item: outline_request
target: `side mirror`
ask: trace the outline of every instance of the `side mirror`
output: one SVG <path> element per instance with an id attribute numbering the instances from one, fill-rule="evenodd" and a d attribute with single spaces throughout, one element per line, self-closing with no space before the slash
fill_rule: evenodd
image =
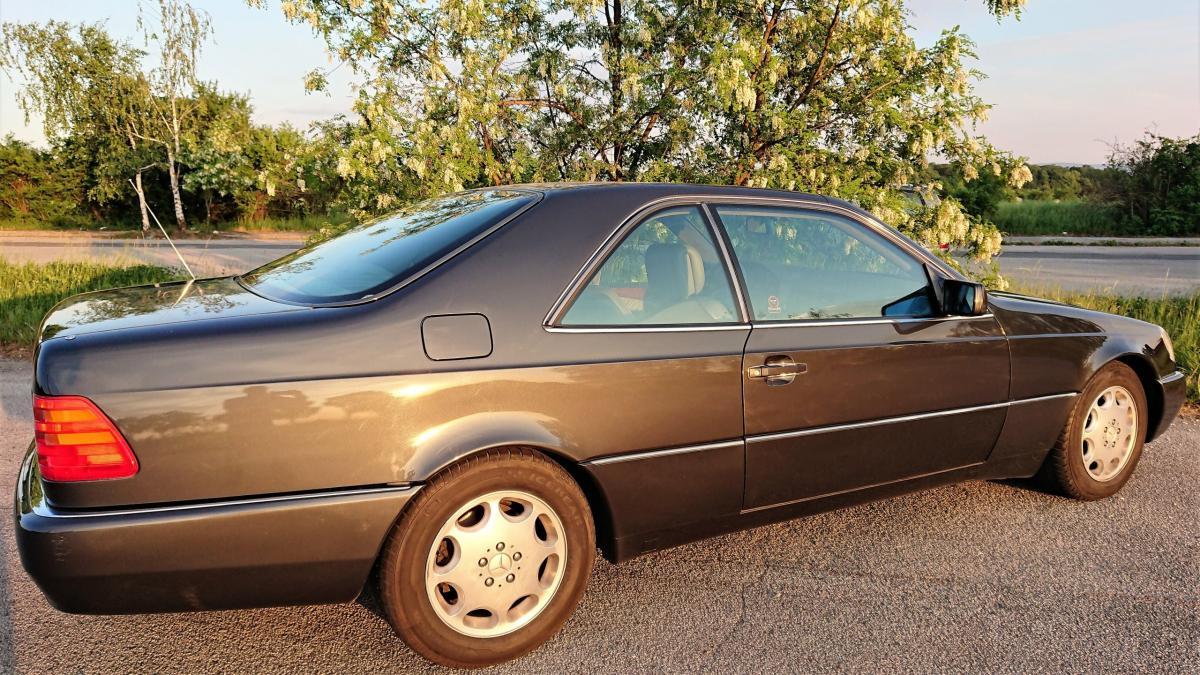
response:
<path id="1" fill-rule="evenodd" d="M 948 315 L 971 316 L 978 316 L 987 313 L 987 294 L 984 285 L 979 283 L 954 279 L 943 279 L 942 284 L 941 302 L 943 314 Z"/>

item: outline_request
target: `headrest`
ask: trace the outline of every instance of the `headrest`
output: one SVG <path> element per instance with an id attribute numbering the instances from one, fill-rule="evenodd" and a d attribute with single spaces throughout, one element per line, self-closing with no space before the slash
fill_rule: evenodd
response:
<path id="1" fill-rule="evenodd" d="M 646 311 L 657 311 L 686 299 L 703 289 L 705 281 L 703 260 L 696 248 L 678 242 L 677 244 L 654 244 L 648 247 L 645 253 L 645 263 L 647 274 Z"/>

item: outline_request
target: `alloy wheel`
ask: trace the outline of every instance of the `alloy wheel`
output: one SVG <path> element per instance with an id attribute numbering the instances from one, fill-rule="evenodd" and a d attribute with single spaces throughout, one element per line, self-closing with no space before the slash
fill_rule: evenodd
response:
<path id="1" fill-rule="evenodd" d="M 1137 406 L 1135 400 L 1128 390 L 1121 386 L 1110 386 L 1102 391 L 1093 402 L 1084 420 L 1081 438 L 1081 459 L 1089 475 L 1096 481 L 1103 482 L 1111 480 L 1120 474 L 1132 455 L 1139 432 Z"/>
<path id="2" fill-rule="evenodd" d="M 524 491 L 501 491 L 489 493 L 464 503 L 444 524 L 431 547 L 425 575 L 428 597 L 438 617 L 453 630 L 472 637 L 496 637 L 510 633 L 529 623 L 551 602 L 561 583 L 566 561 L 566 539 L 560 518 L 546 502 Z"/>

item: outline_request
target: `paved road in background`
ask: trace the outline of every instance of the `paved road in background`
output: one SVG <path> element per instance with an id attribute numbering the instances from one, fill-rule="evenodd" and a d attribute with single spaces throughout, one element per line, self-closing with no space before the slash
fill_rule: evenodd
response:
<path id="1" fill-rule="evenodd" d="M 1051 672 L 1200 672 L 1200 421 L 1181 421 L 1147 450 L 1132 480 L 1116 498 L 1090 503 L 1076 502 L 1005 483 L 972 482 L 731 535 L 641 557 L 617 567 L 599 559 L 580 608 L 557 638 L 503 672 Z M 402 645 L 368 603 L 210 613 L 106 617 L 69 616 L 52 610 L 18 565 L 10 517 L 0 519 L 0 672 L 412 672 L 432 669 Z M 9 490 L 30 435 L 29 366 L 0 360 L 0 475 Z"/>
<path id="2" fill-rule="evenodd" d="M 1065 290 L 1097 290 L 1129 295 L 1142 294 L 1156 295 L 1185 293 L 1200 290 L 1200 247 L 1166 246 L 1093 246 L 1005 246 L 997 260 L 1002 273 L 1010 282 L 1020 286 L 1061 288 Z"/>
<path id="3" fill-rule="evenodd" d="M 111 262 L 139 262 L 176 267 L 180 266 L 178 258 L 168 243 L 161 239 L 138 239 L 85 236 L 15 236 L 0 232 L 0 258 L 15 262 L 47 262 L 55 260 L 91 260 Z M 200 276 L 216 276 L 241 273 L 284 255 L 301 246 L 305 237 L 301 235 L 284 235 L 268 238 L 223 238 L 178 240 L 174 243 L 194 272 Z"/>
<path id="4" fill-rule="evenodd" d="M 1006 247 L 997 260 L 1004 275 L 1019 286 L 1048 286 L 1071 290 L 1113 291 L 1123 294 L 1176 294 L 1200 290 L 1200 247 L 1162 246 L 1013 246 Z M 136 261 L 178 266 L 176 256 L 165 241 L 76 237 L 16 236 L 0 233 L 0 257 L 13 261 L 85 260 Z M 176 243 L 195 273 L 203 277 L 240 273 L 292 251 L 301 244 L 302 238 L 292 235 L 263 239 L 238 239 L 184 240 Z"/>

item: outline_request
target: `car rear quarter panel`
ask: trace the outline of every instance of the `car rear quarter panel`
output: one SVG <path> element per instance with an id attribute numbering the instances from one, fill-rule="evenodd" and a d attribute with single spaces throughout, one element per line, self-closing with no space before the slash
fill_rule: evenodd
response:
<path id="1" fill-rule="evenodd" d="M 114 420 L 137 454 L 142 468 L 133 478 L 90 483 L 46 484 L 46 499 L 57 508 L 92 508 L 195 501 L 422 481 L 458 457 L 491 446 L 517 444 L 539 446 L 572 462 L 624 452 L 701 443 L 741 437 L 740 382 L 742 331 L 726 331 L 714 343 L 713 334 L 645 334 L 635 349 L 606 335 L 554 335 L 541 328 L 544 316 L 582 264 L 625 216 L 647 201 L 647 194 L 622 192 L 600 201 L 549 195 L 542 204 L 471 249 L 393 295 L 363 305 L 145 327 L 46 341 L 39 350 L 36 386 L 41 393 L 88 395 Z M 481 314 L 489 321 L 495 348 L 485 359 L 434 361 L 421 348 L 421 322 L 425 317 L 450 313 Z"/>

